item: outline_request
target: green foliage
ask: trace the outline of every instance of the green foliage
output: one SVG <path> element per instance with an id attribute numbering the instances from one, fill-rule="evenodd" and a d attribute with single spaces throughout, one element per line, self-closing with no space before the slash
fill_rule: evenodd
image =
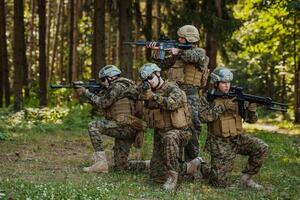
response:
<path id="1" fill-rule="evenodd" d="M 0 140 L 6 140 L 9 136 L 7 133 L 1 132 L 0 133 Z"/>
<path id="2" fill-rule="evenodd" d="M 86 104 L 82 105 L 77 105 L 71 108 L 69 115 L 66 116 L 63 120 L 63 127 L 67 129 L 74 129 L 74 127 L 79 128 L 86 128 L 88 123 L 91 121 L 91 105 L 90 104 Z"/>
<path id="3" fill-rule="evenodd" d="M 21 132 L 26 133 L 30 132 L 37 133 L 46 133 L 55 132 L 59 128 L 67 130 L 86 129 L 88 123 L 91 119 L 90 113 L 91 107 L 87 104 L 82 105 L 78 105 L 70 108 L 65 107 L 43 108 L 40 109 L 36 108 L 28 108 L 21 111 L 15 113 L 11 112 L 7 109 L 0 110 L 0 120 L 1 118 L 0 127 L 0 140 L 8 139 L 11 135 L 11 133 L 17 133 Z"/>
<path id="4" fill-rule="evenodd" d="M 234 8 L 234 16 L 243 21 L 243 25 L 240 29 L 236 31 L 231 39 L 226 42 L 226 54 L 230 61 L 227 65 L 234 70 L 235 79 L 235 83 L 244 87 L 247 92 L 263 96 L 269 96 L 278 101 L 282 101 L 292 103 L 294 97 L 293 93 L 294 73 L 295 66 L 294 59 L 294 46 L 293 35 L 295 30 L 296 35 L 300 35 L 300 30 L 294 23 L 294 14 L 299 13 L 286 9 L 291 1 L 287 0 L 281 1 L 277 0 L 273 1 L 257 0 L 238 1 Z M 300 49 L 300 44 L 298 41 L 295 48 Z"/>

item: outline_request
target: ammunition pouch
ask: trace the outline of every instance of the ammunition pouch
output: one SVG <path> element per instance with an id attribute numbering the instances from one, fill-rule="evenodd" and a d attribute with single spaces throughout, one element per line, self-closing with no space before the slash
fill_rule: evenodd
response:
<path id="1" fill-rule="evenodd" d="M 189 63 L 187 63 L 181 60 L 177 60 L 175 64 L 169 69 L 168 74 L 169 81 L 177 82 L 179 84 L 187 84 L 197 86 L 201 88 L 205 87 L 206 85 L 209 74 L 209 69 L 207 68 L 201 69 L 195 66 L 195 64 Z"/>
<path id="2" fill-rule="evenodd" d="M 232 110 L 227 110 L 220 115 L 220 117 L 209 125 L 210 127 L 210 132 L 215 135 L 217 136 L 226 137 L 235 136 L 243 133 L 242 122 L 242 118 L 239 114 L 238 109 L 238 105 L 236 105 L 236 109 Z M 225 99 L 215 99 L 216 102 L 214 103 L 219 104 L 225 101 Z"/>
<path id="3" fill-rule="evenodd" d="M 146 109 L 145 114 L 145 119 L 147 123 L 150 128 L 164 129 L 168 128 L 172 128 L 172 127 L 180 129 L 181 128 L 185 128 L 189 127 L 192 123 L 192 120 L 190 111 L 187 106 L 178 109 L 174 111 L 170 111 L 158 109 Z"/>

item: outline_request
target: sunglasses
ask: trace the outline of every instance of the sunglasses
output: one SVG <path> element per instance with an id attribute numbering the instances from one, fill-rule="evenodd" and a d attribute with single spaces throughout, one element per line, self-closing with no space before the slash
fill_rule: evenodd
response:
<path id="1" fill-rule="evenodd" d="M 154 77 L 154 75 L 150 75 L 150 76 L 145 79 L 147 80 L 152 80 Z"/>
<path id="2" fill-rule="evenodd" d="M 106 81 L 106 77 L 104 77 L 100 79 L 100 82 L 105 82 Z"/>

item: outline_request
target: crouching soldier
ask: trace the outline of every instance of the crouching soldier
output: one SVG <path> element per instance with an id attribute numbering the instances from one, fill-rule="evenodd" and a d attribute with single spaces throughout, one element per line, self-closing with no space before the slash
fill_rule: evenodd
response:
<path id="1" fill-rule="evenodd" d="M 105 89 L 98 94 L 94 94 L 82 87 L 78 87 L 76 90 L 79 95 L 83 95 L 88 98 L 91 102 L 104 111 L 105 118 L 100 120 L 94 121 L 89 124 L 89 133 L 95 152 L 93 156 L 94 163 L 89 167 L 85 167 L 83 170 L 88 173 L 93 172 L 101 172 L 108 173 L 108 165 L 103 146 L 102 135 L 106 135 L 115 138 L 115 143 L 113 148 L 114 168 L 120 170 L 133 170 L 135 169 L 140 170 L 149 168 L 150 161 L 127 161 L 132 143 L 140 147 L 142 140 L 140 140 L 143 135 L 147 124 L 135 116 L 136 110 L 135 110 L 137 102 L 135 99 L 137 92 L 135 85 L 131 80 L 120 77 L 121 72 L 115 65 L 107 65 L 100 70 L 99 73 L 100 83 Z"/>
<path id="2" fill-rule="evenodd" d="M 237 154 L 249 156 L 248 161 L 241 175 L 241 184 L 245 187 L 259 189 L 264 188 L 252 180 L 252 176 L 258 173 L 264 160 L 266 159 L 268 146 L 261 140 L 252 136 L 245 134 L 242 126 L 243 118 L 240 116 L 238 102 L 225 97 L 214 98 L 209 106 L 208 102 L 201 98 L 199 110 L 200 119 L 204 122 L 208 122 L 208 133 L 205 148 L 211 155 L 211 169 L 209 178 L 212 185 L 218 187 L 224 187 L 228 186 L 228 177 L 233 168 L 233 162 Z M 230 91 L 230 82 L 233 78 L 232 72 L 226 68 L 218 68 L 211 73 L 211 82 L 213 83 L 213 87 L 210 92 L 217 91 L 226 94 Z M 245 108 L 246 116 L 244 120 L 249 123 L 253 123 L 257 122 L 256 103 L 249 103 Z"/>
<path id="3" fill-rule="evenodd" d="M 179 86 L 185 93 L 187 97 L 188 103 L 192 108 L 192 122 L 193 122 L 191 127 L 192 135 L 191 139 L 188 144 L 185 148 L 185 160 L 190 161 L 199 156 L 199 137 L 201 130 L 201 123 L 198 114 L 199 90 L 205 87 L 209 73 L 208 65 L 209 59 L 204 49 L 198 47 L 196 43 L 199 43 L 200 38 L 198 29 L 192 25 L 184 25 L 178 29 L 177 33 L 178 37 L 178 43 L 183 44 L 192 45 L 192 48 L 184 50 L 177 48 L 170 48 L 169 54 L 164 60 L 158 59 L 160 53 L 154 41 L 148 46 L 156 51 L 153 52 L 152 60 L 159 65 L 158 66 L 164 69 L 168 69 L 168 80 L 171 82 L 176 82 Z"/>
<path id="4" fill-rule="evenodd" d="M 144 104 L 145 106 L 144 113 L 145 119 L 149 127 L 154 129 L 154 137 L 153 152 L 150 164 L 150 175 L 153 180 L 160 183 L 163 183 L 163 188 L 167 190 L 171 190 L 175 188 L 178 180 L 179 173 L 192 173 L 197 171 L 197 167 L 201 162 L 201 158 L 197 158 L 188 163 L 180 164 L 181 157 L 180 152 L 188 143 L 191 137 L 191 129 L 192 123 L 190 109 L 189 111 L 186 95 L 175 83 L 164 81 L 160 75 L 161 70 L 155 63 L 146 63 L 141 68 L 139 72 L 143 83 L 143 90 L 140 96 L 141 99 L 145 100 Z"/>

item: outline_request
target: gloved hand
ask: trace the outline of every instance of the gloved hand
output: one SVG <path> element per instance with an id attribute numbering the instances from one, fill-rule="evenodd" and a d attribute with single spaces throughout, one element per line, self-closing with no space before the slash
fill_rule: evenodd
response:
<path id="1" fill-rule="evenodd" d="M 145 46 L 148 48 L 150 48 L 154 50 L 158 50 L 160 48 L 155 45 L 158 44 L 154 41 L 152 41 L 147 45 Z"/>
<path id="2" fill-rule="evenodd" d="M 252 112 L 256 112 L 257 108 L 257 107 L 256 103 L 249 103 L 248 108 L 248 110 Z"/>
<path id="3" fill-rule="evenodd" d="M 141 99 L 144 100 L 148 100 L 152 99 L 154 94 L 151 89 L 150 89 L 143 91 L 141 94 Z"/>
<path id="4" fill-rule="evenodd" d="M 224 105 L 226 110 L 230 110 L 234 111 L 236 108 L 236 103 L 234 102 L 235 98 L 231 98 L 233 99 L 227 99 L 224 101 Z"/>
<path id="5" fill-rule="evenodd" d="M 86 91 L 86 89 L 84 87 L 80 86 L 76 86 L 75 90 L 77 95 L 80 96 L 84 95 Z"/>
<path id="6" fill-rule="evenodd" d="M 169 48 L 171 49 L 166 49 L 169 50 L 172 54 L 173 55 L 178 55 L 181 50 L 178 48 Z"/>

